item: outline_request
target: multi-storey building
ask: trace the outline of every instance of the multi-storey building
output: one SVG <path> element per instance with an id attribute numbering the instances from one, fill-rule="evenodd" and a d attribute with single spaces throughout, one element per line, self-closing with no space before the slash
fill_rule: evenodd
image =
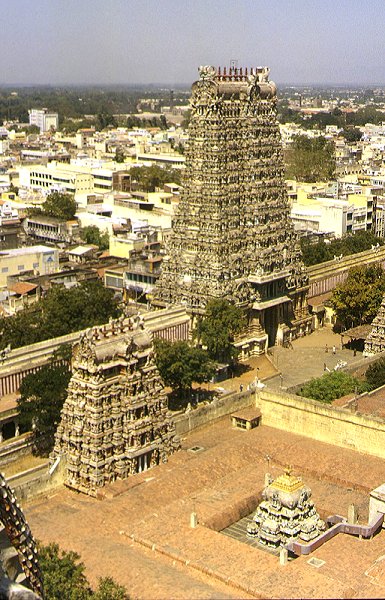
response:
<path id="1" fill-rule="evenodd" d="M 56 130 L 58 127 L 59 121 L 57 113 L 49 112 L 47 108 L 41 109 L 29 109 L 29 121 L 30 125 L 35 125 L 39 128 L 41 133 L 48 131 L 52 128 Z"/>
<path id="2" fill-rule="evenodd" d="M 7 286 L 7 277 L 19 274 L 23 272 L 30 271 L 38 272 L 43 275 L 55 272 L 59 270 L 59 262 L 58 249 L 46 246 L 41 245 L 35 246 L 5 250 L 0 253 L 0 288 Z"/>
<path id="3" fill-rule="evenodd" d="M 44 189 L 48 191 L 63 188 L 68 192 L 73 194 L 102 193 L 112 192 L 115 184 L 119 187 L 123 186 L 122 182 L 127 174 L 121 167 L 111 168 L 106 168 L 95 165 L 87 165 L 59 163 L 52 161 L 46 166 L 37 164 L 29 166 L 25 166 L 20 169 L 19 182 L 21 187 L 30 188 L 37 188 Z"/>

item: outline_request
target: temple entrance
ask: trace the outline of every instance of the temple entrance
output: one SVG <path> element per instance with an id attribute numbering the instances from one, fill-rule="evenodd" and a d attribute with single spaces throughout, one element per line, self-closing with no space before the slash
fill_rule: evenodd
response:
<path id="1" fill-rule="evenodd" d="M 11 421 L 6 423 L 2 426 L 2 436 L 3 440 L 7 440 L 16 436 L 16 426 L 14 421 Z"/>
<path id="2" fill-rule="evenodd" d="M 150 468 L 151 456 L 151 452 L 148 452 L 137 457 L 137 472 L 140 473 L 144 471 L 147 471 L 148 468 Z"/>
<path id="3" fill-rule="evenodd" d="M 268 347 L 275 346 L 276 342 L 278 325 L 279 323 L 279 306 L 274 306 L 269 308 L 265 309 L 264 316 L 264 327 L 266 332 L 268 336 Z"/>

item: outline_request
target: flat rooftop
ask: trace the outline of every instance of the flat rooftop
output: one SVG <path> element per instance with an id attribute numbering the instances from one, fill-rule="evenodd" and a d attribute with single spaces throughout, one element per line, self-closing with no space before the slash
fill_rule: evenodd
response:
<path id="1" fill-rule="evenodd" d="M 277 557 L 222 534 L 221 530 L 253 511 L 263 488 L 265 472 L 270 472 L 275 478 L 288 463 L 312 490 L 315 505 L 322 518 L 332 514 L 346 515 L 350 502 L 357 506 L 360 523 L 367 523 L 369 492 L 385 482 L 384 460 L 263 426 L 247 431 L 232 427 L 229 416 L 186 436 L 182 441 L 183 448 L 166 463 L 123 481 L 119 481 L 103 489 L 102 499 L 94 499 L 63 488 L 46 497 L 31 502 L 23 507 L 35 537 L 45 543 L 55 541 L 63 548 L 79 552 L 85 564 L 90 581 L 95 584 L 98 577 L 110 575 L 126 587 L 131 597 L 148 599 L 261 598 L 385 598 L 385 563 L 384 556 L 385 534 L 383 530 L 371 540 L 361 540 L 352 536 L 340 534 L 309 556 L 302 556 L 281 567 Z M 190 515 L 195 510 L 198 516 L 198 527 L 190 528 Z M 325 562 L 318 569 L 307 561 L 313 556 Z M 200 452 L 191 452 L 197 446 Z"/>
<path id="2" fill-rule="evenodd" d="M 36 246 L 31 246 L 19 248 L 5 250 L 0 252 L 0 256 L 14 256 L 30 254 L 41 253 L 54 253 L 58 248 L 41 245 L 34 245 Z"/>

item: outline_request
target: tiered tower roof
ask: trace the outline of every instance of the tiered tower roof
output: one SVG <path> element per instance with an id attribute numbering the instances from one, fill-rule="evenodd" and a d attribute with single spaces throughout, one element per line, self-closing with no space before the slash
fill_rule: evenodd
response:
<path id="1" fill-rule="evenodd" d="M 364 350 L 364 356 L 370 356 L 385 351 L 385 294 L 383 298 L 378 312 L 372 323 L 372 328 L 368 336 L 365 341 Z"/>
<path id="2" fill-rule="evenodd" d="M 67 485 L 94 496 L 98 489 L 107 483 L 147 469 L 167 459 L 168 455 L 178 447 L 178 440 L 175 436 L 175 428 L 169 412 L 163 383 L 155 364 L 152 337 L 139 316 L 111 320 L 109 324 L 89 330 L 74 347 L 72 365 L 72 375 L 57 432 L 52 460 L 65 454 L 67 475 Z"/>
<path id="3" fill-rule="evenodd" d="M 253 283 L 283 279 L 288 292 L 306 284 L 307 278 L 301 261 L 297 239 L 290 220 L 289 207 L 285 184 L 280 132 L 276 116 L 276 86 L 269 78 L 269 69 L 264 67 L 252 69 L 232 68 L 228 70 L 206 66 L 200 68 L 200 79 L 192 85 L 190 122 L 183 193 L 173 221 L 167 256 L 155 293 L 154 305 L 185 303 L 192 312 L 201 312 L 210 298 L 223 297 L 242 306 L 250 305 L 258 296 L 253 289 Z"/>

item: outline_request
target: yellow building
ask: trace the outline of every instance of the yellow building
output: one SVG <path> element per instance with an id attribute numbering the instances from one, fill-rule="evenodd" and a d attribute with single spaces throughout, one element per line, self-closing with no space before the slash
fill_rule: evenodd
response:
<path id="1" fill-rule="evenodd" d="M 35 271 L 42 275 L 57 272 L 59 269 L 59 254 L 58 249 L 42 245 L 5 250 L 0 253 L 0 288 L 7 287 L 7 277 L 19 274 L 26 271 Z"/>

